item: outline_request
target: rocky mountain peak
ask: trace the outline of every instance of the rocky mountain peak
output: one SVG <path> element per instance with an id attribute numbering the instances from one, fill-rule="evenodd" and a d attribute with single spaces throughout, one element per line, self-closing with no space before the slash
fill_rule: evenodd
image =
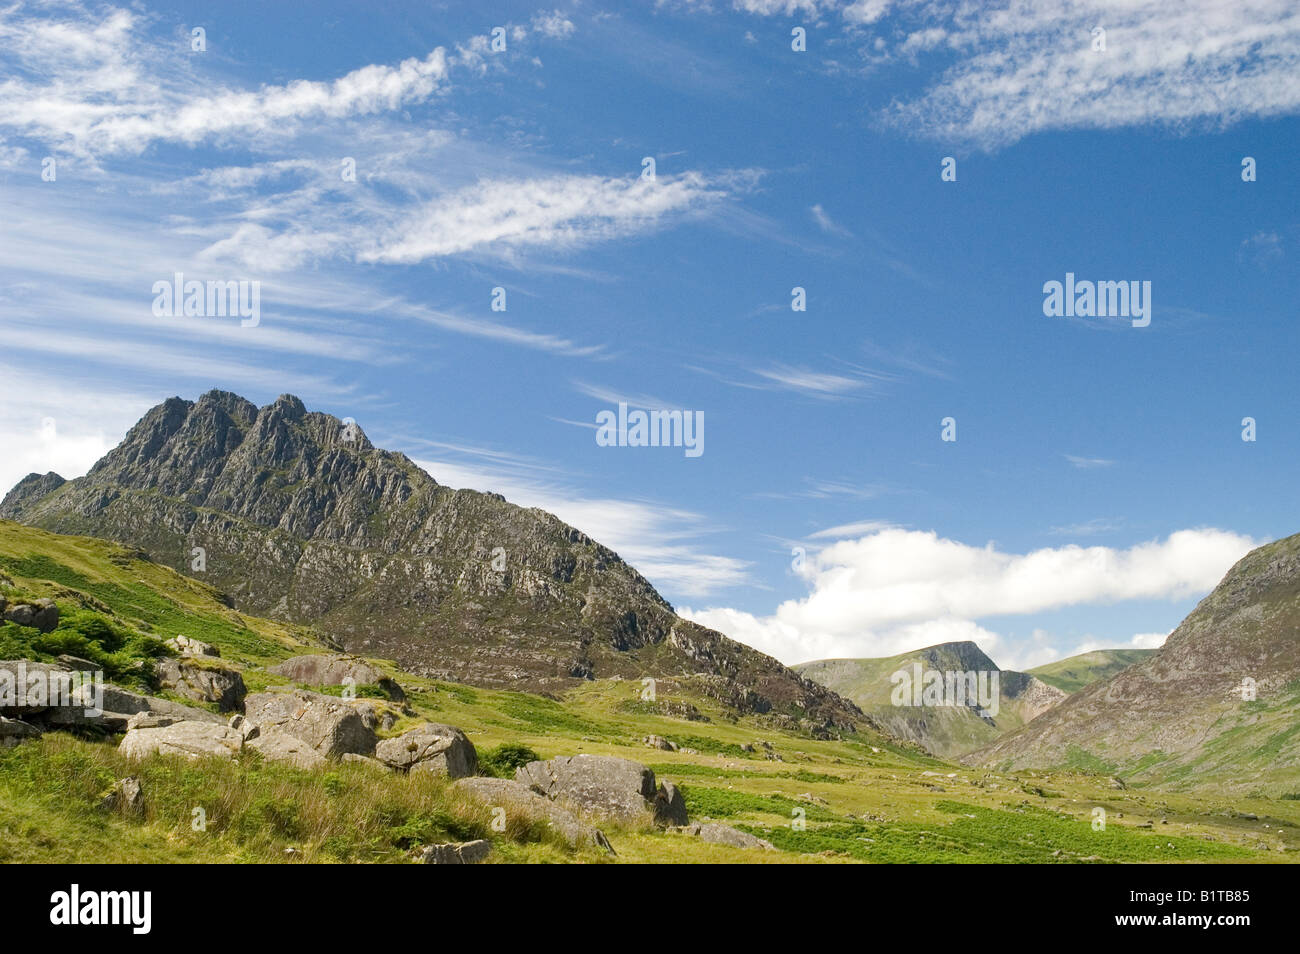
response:
<path id="1" fill-rule="evenodd" d="M 407 669 L 441 678 L 522 689 L 559 688 L 592 676 L 707 675 L 719 696 L 744 709 L 790 713 L 842 725 L 862 716 L 854 706 L 775 661 L 712 631 L 678 618 L 650 583 L 612 551 L 542 510 L 516 507 L 499 495 L 443 487 L 404 455 L 376 448 L 353 422 L 308 410 L 296 396 L 283 395 L 262 409 L 230 392 L 210 391 L 193 403 L 175 397 L 150 410 L 86 476 L 69 482 L 26 479 L 0 503 L 0 515 L 54 531 L 104 537 L 142 549 L 158 561 L 202 577 L 247 612 L 311 624 L 336 647 L 395 659 Z M 205 552 L 204 570 L 191 569 L 195 547 Z"/>

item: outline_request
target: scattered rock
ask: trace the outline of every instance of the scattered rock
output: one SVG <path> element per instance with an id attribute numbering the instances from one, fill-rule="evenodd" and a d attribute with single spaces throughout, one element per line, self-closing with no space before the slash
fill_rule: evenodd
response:
<path id="1" fill-rule="evenodd" d="M 727 825 L 715 822 L 709 822 L 700 824 L 692 824 L 676 829 L 685 834 L 696 837 L 705 842 L 722 844 L 740 848 L 750 848 L 766 850 L 776 850 L 770 842 Z"/>
<path id="2" fill-rule="evenodd" d="M 155 752 L 162 754 L 179 754 L 191 759 L 206 756 L 232 758 L 242 749 L 243 739 L 238 732 L 221 723 L 182 721 L 167 726 L 150 728 L 137 728 L 129 730 L 119 745 L 119 751 L 128 758 L 141 759 Z"/>
<path id="3" fill-rule="evenodd" d="M 246 688 L 240 673 L 234 669 L 205 665 L 190 661 L 167 658 L 158 661 L 156 669 L 161 686 L 189 699 L 216 704 L 221 711 L 227 712 L 238 710 L 244 702 Z"/>
<path id="4" fill-rule="evenodd" d="M 643 744 L 649 747 L 666 751 L 678 751 L 678 746 L 674 743 L 658 735 L 651 735 L 643 738 Z"/>
<path id="5" fill-rule="evenodd" d="M 182 635 L 166 640 L 166 645 L 178 652 L 181 656 L 198 657 L 220 657 L 220 652 L 218 648 L 205 642 Z"/>
<path id="6" fill-rule="evenodd" d="M 491 842 L 480 838 L 474 841 L 459 843 L 450 843 L 425 846 L 418 850 L 417 861 L 426 864 L 472 864 L 482 862 L 490 854 Z"/>
<path id="7" fill-rule="evenodd" d="M 279 727 L 264 728 L 258 727 L 260 731 L 251 737 L 244 737 L 244 747 L 259 752 L 266 760 L 285 762 L 302 769 L 312 769 L 328 764 L 327 758 L 319 752 L 308 742 Z"/>
<path id="8" fill-rule="evenodd" d="M 121 811 L 134 816 L 142 816 L 144 809 L 144 800 L 142 788 L 138 778 L 131 776 L 117 781 L 108 792 L 101 797 L 100 807 L 105 810 L 112 811 Z"/>
<path id="9" fill-rule="evenodd" d="M 482 777 L 469 777 L 455 782 L 453 787 L 467 792 L 487 805 L 504 809 L 508 814 L 519 811 L 527 820 L 545 822 L 573 848 L 597 847 L 613 853 L 613 849 L 604 834 L 598 829 L 583 821 L 563 807 L 516 781 L 505 779 Z"/>
<path id="10" fill-rule="evenodd" d="M 20 720 L 3 717 L 0 717 L 0 749 L 12 748 L 24 741 L 37 738 L 42 734 L 35 726 Z"/>
<path id="11" fill-rule="evenodd" d="M 392 769 L 385 763 L 373 757 L 354 753 L 345 753 L 341 758 L 341 762 L 348 763 L 363 764 L 388 772 Z"/>
<path id="12" fill-rule="evenodd" d="M 51 599 L 39 599 L 30 603 L 6 604 L 3 610 L 3 619 L 21 626 L 35 628 L 44 633 L 52 632 L 57 626 L 59 621 L 59 610 Z"/>
<path id="13" fill-rule="evenodd" d="M 270 728 L 279 728 L 307 742 L 320 754 L 328 758 L 337 758 L 348 752 L 369 755 L 375 753 L 376 737 L 372 728 L 366 726 L 361 714 L 349 703 L 334 697 L 302 690 L 286 692 L 267 692 L 250 695 L 245 700 L 245 716 L 265 732 Z"/>
<path id="14" fill-rule="evenodd" d="M 550 798 L 566 800 L 583 812 L 634 824 L 649 818 L 660 824 L 686 823 L 684 804 L 675 788 L 657 787 L 654 772 L 641 763 L 616 757 L 581 754 L 574 756 L 531 762 L 517 769 L 515 780 Z"/>
<path id="15" fill-rule="evenodd" d="M 465 734 L 456 727 L 433 723 L 425 723 L 395 738 L 379 742 L 374 751 L 376 758 L 400 771 L 426 771 L 452 778 L 461 778 L 474 775 L 477 771 L 478 760 L 475 748 Z"/>
<path id="16" fill-rule="evenodd" d="M 270 672 L 307 685 L 378 685 L 388 698 L 399 703 L 406 702 L 406 695 L 398 683 L 370 664 L 355 657 L 340 655 L 313 654 L 293 657 L 271 668 Z"/>

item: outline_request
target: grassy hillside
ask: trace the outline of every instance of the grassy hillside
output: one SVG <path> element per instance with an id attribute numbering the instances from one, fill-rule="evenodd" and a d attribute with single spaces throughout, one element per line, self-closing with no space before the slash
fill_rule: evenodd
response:
<path id="1" fill-rule="evenodd" d="M 1243 798 L 1236 801 L 1113 788 L 1106 777 L 1085 773 L 1009 775 L 946 763 L 870 732 L 822 741 L 779 728 L 764 716 L 738 717 L 704 692 L 694 677 L 658 681 L 654 701 L 643 700 L 640 680 L 594 680 L 558 697 L 477 688 L 415 677 L 375 659 L 406 688 L 414 711 L 382 735 L 393 735 L 424 719 L 452 723 L 468 733 L 489 766 L 502 764 L 501 746 L 524 746 L 545 757 L 583 752 L 632 757 L 683 788 L 693 821 L 711 817 L 759 834 L 780 849 L 769 853 L 707 844 L 680 834 L 602 824 L 618 855 L 571 850 L 547 831 L 515 822 L 504 832 L 491 831 L 487 811 L 435 778 L 393 775 L 350 763 L 310 772 L 263 761 L 249 751 L 234 762 L 181 760 L 159 757 L 128 764 L 110 740 L 81 739 L 57 732 L 0 752 L 0 862 L 399 862 L 415 844 L 490 837 L 496 862 L 865 862 L 1290 861 L 1300 846 L 1300 800 Z M 216 644 L 242 671 L 250 689 L 284 681 L 265 670 L 280 658 L 321 648 L 310 631 L 233 613 L 212 590 L 113 544 L 0 523 L 0 568 L 9 588 L 56 599 L 63 610 L 98 614 L 117 627 L 161 637 L 183 633 Z M 139 818 L 98 808 L 100 797 L 114 780 L 137 774 L 145 792 L 145 812 Z M 678 743 L 682 751 L 661 751 L 642 744 L 651 733 Z M 1092 811 L 1099 806 L 1108 812 L 1105 831 L 1093 831 Z M 202 809 L 207 824 L 195 831 L 195 808 Z"/>
<path id="2" fill-rule="evenodd" d="M 1007 733 L 1020 727 L 1061 696 L 1057 691 L 1038 685 L 1020 673 L 1002 671 L 972 642 L 942 644 L 886 658 L 828 659 L 793 666 L 798 673 L 831 689 L 854 702 L 893 735 L 918 742 L 936 755 L 954 758 L 988 744 Z M 891 697 L 895 688 L 890 676 L 901 670 L 911 672 L 917 663 L 926 671 L 999 671 L 1000 688 L 997 714 L 984 718 L 968 707 L 949 706 L 894 706 Z"/>
<path id="3" fill-rule="evenodd" d="M 1155 650 L 1131 649 L 1109 649 L 1084 653 L 1031 669 L 1027 671 L 1041 680 L 1068 693 L 1073 693 L 1095 682 L 1103 680 L 1126 668 L 1151 656 Z"/>
<path id="4" fill-rule="evenodd" d="M 1159 650 L 1100 681 L 1085 686 L 1025 727 L 964 758 L 1001 770 L 1076 768 L 1121 775 L 1126 781 L 1177 790 L 1285 796 L 1300 790 L 1300 578 L 1300 534 L 1261 546 L 1243 557 L 1182 622 Z"/>

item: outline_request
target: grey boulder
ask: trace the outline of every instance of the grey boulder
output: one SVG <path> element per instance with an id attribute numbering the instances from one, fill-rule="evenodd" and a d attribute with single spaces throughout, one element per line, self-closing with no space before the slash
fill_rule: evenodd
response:
<path id="1" fill-rule="evenodd" d="M 392 701 L 405 702 L 405 693 L 396 682 L 372 665 L 354 657 L 339 655 L 314 654 L 293 657 L 273 667 L 269 671 L 297 682 L 310 685 L 378 685 Z"/>
<path id="2" fill-rule="evenodd" d="M 471 842 L 438 844 L 425 846 L 418 850 L 416 861 L 427 864 L 472 864 L 482 862 L 490 854 L 491 843 L 483 838 Z"/>
<path id="3" fill-rule="evenodd" d="M 246 688 L 240 673 L 233 669 L 181 659 L 166 658 L 159 661 L 156 668 L 160 683 L 164 687 L 183 697 L 197 701 L 217 704 L 218 708 L 225 713 L 240 709 L 246 694 Z"/>
<path id="4" fill-rule="evenodd" d="M 502 808 L 508 816 L 516 813 L 531 822 L 540 822 L 554 831 L 570 846 L 576 848 L 598 847 L 612 853 L 613 849 L 603 832 L 580 819 L 563 807 L 518 782 L 506 779 L 483 777 L 461 778 L 454 784 L 454 788 L 468 793 L 491 808 Z"/>
<path id="5" fill-rule="evenodd" d="M 657 824 L 686 824 L 685 805 L 679 791 L 669 783 L 659 787 L 653 771 L 641 763 L 616 757 L 582 754 L 574 756 L 531 762 L 516 770 L 516 781 L 549 798 L 566 801 L 585 813 L 631 824 L 652 820 Z"/>
<path id="6" fill-rule="evenodd" d="M 685 834 L 696 837 L 705 842 L 722 844 L 740 848 L 770 850 L 776 850 L 770 842 L 727 825 L 715 822 L 689 825 L 677 830 Z"/>
<path id="7" fill-rule="evenodd" d="M 400 771 L 424 771 L 455 778 L 471 776 L 477 772 L 478 763 L 476 750 L 466 735 L 454 726 L 432 723 L 426 723 L 404 733 L 399 737 L 382 741 L 375 748 L 375 758 Z"/>
<path id="8" fill-rule="evenodd" d="M 156 752 L 165 755 L 180 755 L 193 759 L 209 756 L 231 759 L 239 752 L 243 744 L 243 737 L 236 731 L 221 723 L 183 721 L 166 726 L 129 729 L 117 748 L 124 756 L 134 759 L 144 758 Z"/>
<path id="9" fill-rule="evenodd" d="M 250 695 L 245 700 L 245 716 L 251 722 L 261 727 L 263 734 L 270 728 L 278 728 L 306 742 L 322 756 L 336 759 L 349 752 L 366 755 L 375 753 L 376 735 L 354 706 L 348 702 L 334 697 L 302 690 L 287 692 L 267 692 Z"/>
<path id="10" fill-rule="evenodd" d="M 311 769 L 328 764 L 328 759 L 305 741 L 279 728 L 272 727 L 262 730 L 251 736 L 244 736 L 244 748 L 258 752 L 267 760 L 285 762 L 301 769 Z"/>
<path id="11" fill-rule="evenodd" d="M 3 610 L 3 619 L 21 626 L 36 628 L 45 634 L 57 628 L 59 620 L 59 611 L 53 601 L 48 599 L 39 599 L 31 603 L 7 604 Z"/>

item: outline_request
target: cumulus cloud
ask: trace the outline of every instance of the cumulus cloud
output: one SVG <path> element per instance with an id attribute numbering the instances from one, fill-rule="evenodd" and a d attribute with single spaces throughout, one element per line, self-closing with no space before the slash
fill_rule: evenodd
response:
<path id="1" fill-rule="evenodd" d="M 978 625 L 981 619 L 1143 599 L 1181 599 L 1209 591 L 1235 561 L 1258 544 L 1246 536 L 1215 529 L 1184 530 L 1124 549 L 1072 545 L 1016 554 L 942 538 L 935 533 L 887 527 L 854 539 L 840 540 L 808 556 L 800 573 L 809 587 L 808 596 L 783 602 L 771 616 L 762 617 L 728 608 L 687 610 L 691 617 L 789 662 L 837 656 L 886 656 L 953 639 L 973 639 L 991 654 L 1004 642 L 999 635 Z"/>

